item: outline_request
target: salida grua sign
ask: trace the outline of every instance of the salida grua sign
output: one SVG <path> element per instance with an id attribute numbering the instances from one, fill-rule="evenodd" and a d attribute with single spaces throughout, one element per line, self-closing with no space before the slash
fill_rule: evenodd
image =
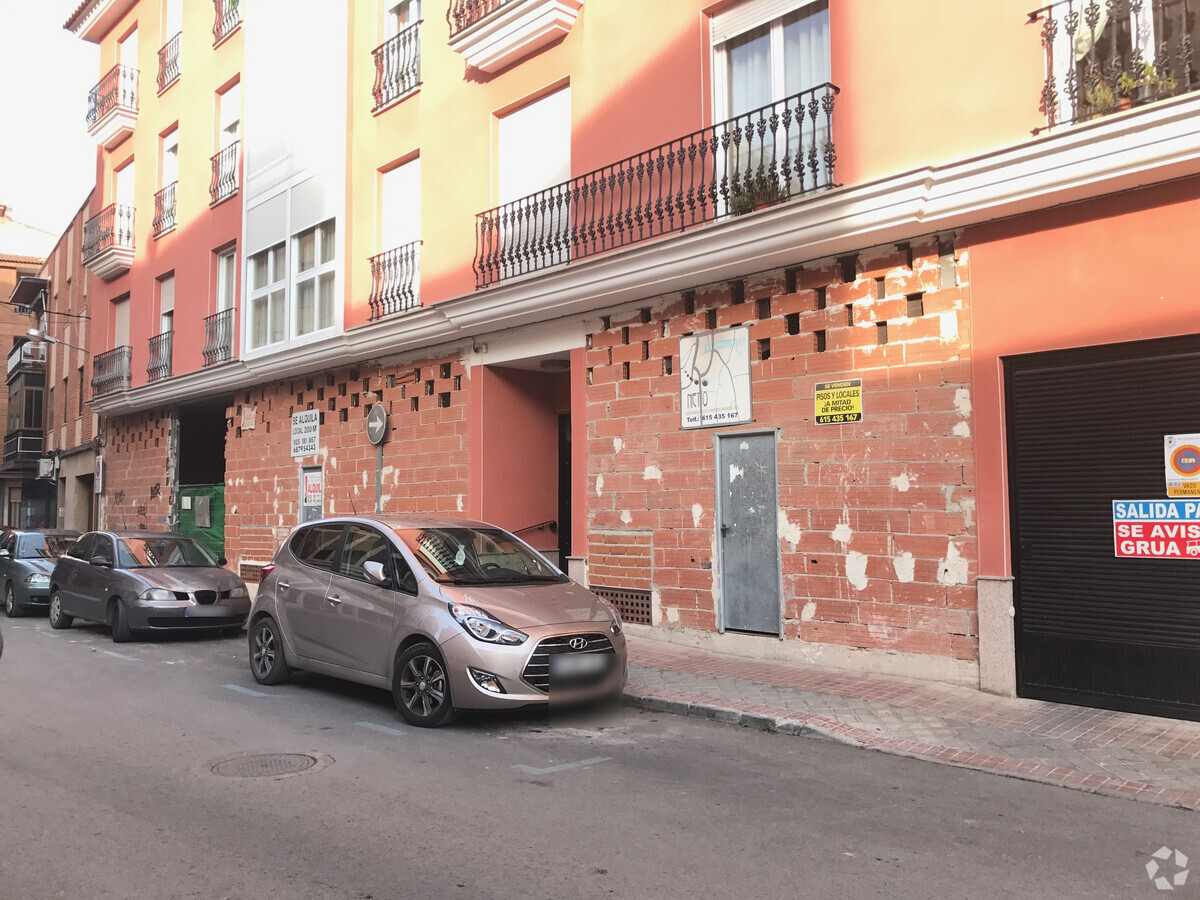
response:
<path id="1" fill-rule="evenodd" d="M 1137 501 L 1113 501 L 1114 546 L 1116 557 L 1135 558 L 1168 558 L 1200 560 L 1200 500 L 1141 500 Z"/>
<path id="2" fill-rule="evenodd" d="M 749 330 L 744 327 L 733 327 L 729 329 L 680 337 L 680 370 L 681 424 L 684 429 L 752 422 L 749 346 Z"/>

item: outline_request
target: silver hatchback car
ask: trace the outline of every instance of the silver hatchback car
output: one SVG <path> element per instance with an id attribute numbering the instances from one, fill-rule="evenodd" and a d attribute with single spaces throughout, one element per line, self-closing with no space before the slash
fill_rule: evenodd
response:
<path id="1" fill-rule="evenodd" d="M 325 518 L 296 528 L 264 571 L 248 624 L 251 673 L 260 684 L 282 683 L 295 667 L 391 690 L 399 713 L 409 724 L 431 727 L 446 723 L 457 709 L 502 709 L 620 695 L 626 676 L 626 646 L 619 615 L 608 602 L 570 580 L 540 554 L 512 534 L 483 522 L 436 518 L 408 518 L 385 521 L 366 517 Z"/>

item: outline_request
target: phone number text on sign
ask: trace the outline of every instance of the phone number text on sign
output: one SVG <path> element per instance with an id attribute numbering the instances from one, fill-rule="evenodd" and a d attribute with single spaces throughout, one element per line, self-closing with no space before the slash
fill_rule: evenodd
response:
<path id="1" fill-rule="evenodd" d="M 1200 500 L 1143 500 L 1139 501 L 1113 501 L 1114 555 L 1125 558 L 1188 559 L 1200 560 Z"/>

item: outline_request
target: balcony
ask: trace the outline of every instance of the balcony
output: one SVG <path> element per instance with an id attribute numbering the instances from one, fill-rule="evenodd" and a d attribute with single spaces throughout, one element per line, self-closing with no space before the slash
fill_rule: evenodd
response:
<path id="1" fill-rule="evenodd" d="M 121 346 L 97 355 L 93 361 L 92 393 L 95 398 L 130 389 L 130 375 L 131 347 Z"/>
<path id="2" fill-rule="evenodd" d="M 388 40 L 373 51 L 375 67 L 375 79 L 372 91 L 374 102 L 373 111 L 379 111 L 419 87 L 421 83 L 420 70 L 421 55 L 420 50 L 420 27 L 422 22 L 418 21 Z"/>
<path id="3" fill-rule="evenodd" d="M 7 471 L 32 471 L 36 469 L 38 459 L 42 454 L 44 443 L 41 428 L 21 428 L 6 434 L 1 468 Z"/>
<path id="4" fill-rule="evenodd" d="M 1040 37 L 1045 55 L 1045 79 L 1040 102 L 1047 128 L 1081 122 L 1196 90 L 1200 82 L 1197 73 L 1200 33 L 1195 12 L 1196 0 L 1062 0 L 1029 13 L 1029 23 L 1041 23 Z"/>
<path id="5" fill-rule="evenodd" d="M 158 92 L 162 93 L 180 77 L 180 61 L 181 33 L 176 33 L 158 52 L 158 72 L 157 76 Z"/>
<path id="6" fill-rule="evenodd" d="M 134 256 L 134 207 L 113 204 L 85 223 L 81 252 L 83 264 L 99 278 L 109 281 L 128 271 Z"/>
<path id="7" fill-rule="evenodd" d="M 494 73 L 558 40 L 569 32 L 584 0 L 452 0 L 447 9 L 446 18 L 450 28 L 450 47 L 462 56 L 469 65 L 488 73 Z"/>
<path id="8" fill-rule="evenodd" d="M 420 306 L 420 285 L 419 264 L 421 241 L 416 241 L 375 256 L 370 259 L 372 278 L 372 290 L 369 300 L 371 322 L 393 314 Z"/>
<path id="9" fill-rule="evenodd" d="M 240 141 L 234 141 L 211 157 L 212 174 L 210 184 L 210 206 L 214 206 L 235 195 L 239 189 L 239 153 Z"/>
<path id="10" fill-rule="evenodd" d="M 177 215 L 176 200 L 177 182 L 173 182 L 155 194 L 155 211 L 152 223 L 153 234 L 156 238 L 175 228 Z"/>
<path id="11" fill-rule="evenodd" d="M 206 317 L 204 321 L 205 337 L 202 349 L 203 365 L 206 367 L 233 359 L 234 309 L 230 308 Z"/>
<path id="12" fill-rule="evenodd" d="M 242 21 L 240 0 L 214 0 L 215 18 L 213 29 L 214 47 L 223 41 L 239 27 Z"/>
<path id="13" fill-rule="evenodd" d="M 739 216 L 834 186 L 833 108 L 839 89 L 831 84 L 823 84 L 478 215 L 474 265 L 477 288 L 733 216 Z"/>
<path id="14" fill-rule="evenodd" d="M 8 355 L 7 366 L 7 380 L 11 381 L 14 375 L 30 372 L 44 372 L 46 363 L 46 343 L 39 341 L 25 341 L 12 347 Z"/>
<path id="15" fill-rule="evenodd" d="M 106 149 L 111 149 L 132 134 L 137 119 L 138 105 L 138 69 L 117 65 L 112 68 L 89 93 L 87 120 L 89 134 Z"/>
<path id="16" fill-rule="evenodd" d="M 146 369 L 149 381 L 153 382 L 169 378 L 172 374 L 172 345 L 173 331 L 167 331 L 154 336 L 149 339 L 149 359 Z"/>

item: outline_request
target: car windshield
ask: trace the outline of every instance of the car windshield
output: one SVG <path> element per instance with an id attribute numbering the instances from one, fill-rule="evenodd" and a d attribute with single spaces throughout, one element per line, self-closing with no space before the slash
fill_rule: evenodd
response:
<path id="1" fill-rule="evenodd" d="M 71 535 L 52 535 L 29 534 L 19 537 L 17 558 L 28 559 L 56 559 L 64 554 L 69 547 L 74 543 L 76 537 Z"/>
<path id="2" fill-rule="evenodd" d="M 129 538 L 117 539 L 119 568 L 164 567 L 208 567 L 215 566 L 216 562 L 208 552 L 193 539 L 177 537 Z"/>
<path id="3" fill-rule="evenodd" d="M 527 545 L 504 530 L 455 526 L 417 529 L 396 529 L 397 536 L 414 555 L 430 577 L 441 583 L 483 585 L 541 582 L 560 583 L 567 580 L 563 574 L 535 554 Z"/>

